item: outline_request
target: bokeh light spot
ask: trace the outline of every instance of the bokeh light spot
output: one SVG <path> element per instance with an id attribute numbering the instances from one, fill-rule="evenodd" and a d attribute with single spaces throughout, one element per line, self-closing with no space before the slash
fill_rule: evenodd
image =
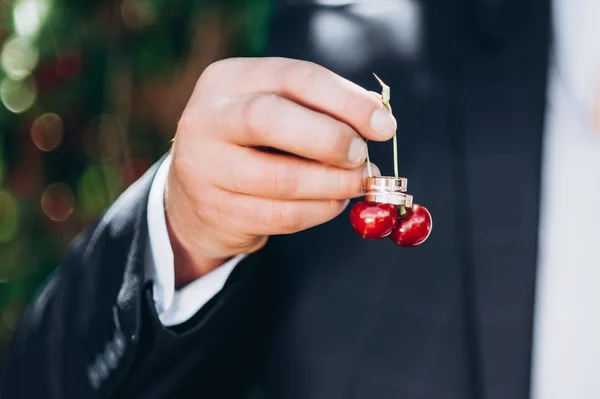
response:
<path id="1" fill-rule="evenodd" d="M 17 203 L 15 199 L 9 191 L 0 189 L 0 243 L 5 243 L 11 241 L 15 236 L 17 232 L 19 224 L 19 213 Z"/>
<path id="2" fill-rule="evenodd" d="M 25 37 L 17 37 L 19 36 L 8 39 L 5 43 L 0 56 L 0 61 L 4 70 L 8 76 L 14 80 L 21 80 L 27 77 L 37 65 L 39 58 L 38 50 L 34 47 L 29 39 Z"/>
<path id="3" fill-rule="evenodd" d="M 155 21 L 157 17 L 157 11 L 152 2 L 144 0 L 123 0 L 121 3 L 121 12 L 122 18 L 126 26 L 135 31 L 144 29 L 152 25 Z"/>
<path id="4" fill-rule="evenodd" d="M 26 36 L 32 36 L 38 33 L 48 14 L 50 7 L 49 0 L 17 0 L 13 9 L 13 18 L 16 30 L 19 35 Z"/>
<path id="5" fill-rule="evenodd" d="M 57 115 L 53 113 L 46 113 L 37 118 L 32 125 L 31 130 L 31 136 L 34 143 L 41 151 L 51 151 L 57 148 L 61 143 L 63 136 L 64 127 L 62 119 Z"/>
<path id="6" fill-rule="evenodd" d="M 42 209 L 47 216 L 49 218 L 54 221 L 62 222 L 68 219 L 73 212 L 75 203 L 74 195 L 70 187 L 63 183 L 54 183 L 47 187 L 42 194 L 41 203 Z"/>
<path id="7" fill-rule="evenodd" d="M 26 111 L 35 103 L 37 95 L 36 85 L 31 77 L 23 80 L 16 81 L 7 76 L 0 82 L 0 99 L 6 108 L 10 111 L 18 114 Z"/>

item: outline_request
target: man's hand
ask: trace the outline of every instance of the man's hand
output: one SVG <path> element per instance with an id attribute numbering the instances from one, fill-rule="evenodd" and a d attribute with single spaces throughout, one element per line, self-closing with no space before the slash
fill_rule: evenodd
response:
<path id="1" fill-rule="evenodd" d="M 364 140 L 383 141 L 390 139 L 396 130 L 396 121 L 372 93 L 315 64 L 280 58 L 234 59 L 217 62 L 208 67 L 200 78 L 180 121 L 172 149 L 172 162 L 165 194 L 165 203 L 168 225 L 175 256 L 176 286 L 181 287 L 213 269 L 233 255 L 254 252 L 263 247 L 269 236 L 294 233 L 327 222 L 341 213 L 348 204 L 348 199 L 362 195 L 363 166 L 367 151 Z"/>

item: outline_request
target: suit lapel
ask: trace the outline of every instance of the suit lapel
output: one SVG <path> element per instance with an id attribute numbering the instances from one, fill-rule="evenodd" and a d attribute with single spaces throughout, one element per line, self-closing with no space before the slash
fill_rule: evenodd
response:
<path id="1" fill-rule="evenodd" d="M 467 33 L 458 99 L 460 120 L 459 132 L 464 135 L 462 152 L 466 190 L 463 195 L 466 239 L 466 263 L 469 269 L 472 304 L 472 320 L 477 348 L 474 355 L 480 367 L 475 367 L 482 396 L 488 399 L 527 398 L 529 394 L 531 348 L 538 237 L 538 205 L 540 193 L 541 152 L 544 120 L 550 15 L 548 0 L 520 1 L 519 24 L 496 23 L 490 10 L 476 28 L 486 32 L 488 40 L 496 40 L 492 51 L 487 43 L 477 42 Z M 515 4 L 506 0 L 496 11 L 503 21 L 507 21 L 506 12 Z"/>

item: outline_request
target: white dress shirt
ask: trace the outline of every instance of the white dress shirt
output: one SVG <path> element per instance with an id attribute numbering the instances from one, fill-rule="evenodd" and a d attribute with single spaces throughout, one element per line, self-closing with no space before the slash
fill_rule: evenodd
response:
<path id="1" fill-rule="evenodd" d="M 600 399 L 600 132 L 593 131 L 593 111 L 600 75 L 600 0 L 554 0 L 555 43 L 548 92 L 547 129 L 545 138 L 539 256 L 533 362 L 532 399 Z"/>
<path id="2" fill-rule="evenodd" d="M 236 257 L 179 290 L 175 290 L 174 257 L 168 233 L 164 208 L 164 191 L 171 162 L 170 154 L 160 166 L 154 179 L 150 193 L 147 213 L 149 234 L 148 235 L 149 245 L 147 245 L 145 264 L 147 274 L 153 281 L 153 297 L 159 320 L 166 326 L 173 326 L 185 322 L 201 309 L 209 300 L 221 290 L 234 267 L 243 259 L 244 255 L 240 255 Z"/>
<path id="3" fill-rule="evenodd" d="M 555 42 L 548 86 L 547 120 L 543 153 L 540 241 L 532 374 L 532 399 L 600 399 L 600 208 L 600 133 L 592 130 L 594 100 L 600 77 L 600 0 L 554 0 L 554 22 Z M 146 264 L 149 275 L 154 277 L 154 301 L 160 320 L 166 326 L 178 325 L 189 319 L 221 289 L 231 272 L 245 255 L 240 255 L 180 290 L 174 290 L 173 255 L 167 231 L 164 213 L 164 189 L 171 158 L 167 158 L 161 166 L 152 186 L 148 208 L 149 243 Z"/>

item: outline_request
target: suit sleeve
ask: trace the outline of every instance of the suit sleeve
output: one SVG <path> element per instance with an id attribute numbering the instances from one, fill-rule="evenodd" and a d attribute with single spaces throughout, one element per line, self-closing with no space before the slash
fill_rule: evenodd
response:
<path id="1" fill-rule="evenodd" d="M 228 397 L 241 395 L 251 383 L 263 354 L 263 348 L 271 318 L 268 308 L 268 261 L 265 255 L 250 256 L 238 265 L 220 292 L 186 323 L 175 328 L 165 327 L 158 318 L 152 298 L 152 280 L 145 274 L 144 259 L 148 238 L 146 211 L 149 191 L 160 161 L 121 196 L 98 222 L 76 240 L 62 264 L 41 289 L 21 318 L 8 346 L 0 392 L 1 398 L 89 398 L 184 397 L 200 395 L 207 397 Z"/>

